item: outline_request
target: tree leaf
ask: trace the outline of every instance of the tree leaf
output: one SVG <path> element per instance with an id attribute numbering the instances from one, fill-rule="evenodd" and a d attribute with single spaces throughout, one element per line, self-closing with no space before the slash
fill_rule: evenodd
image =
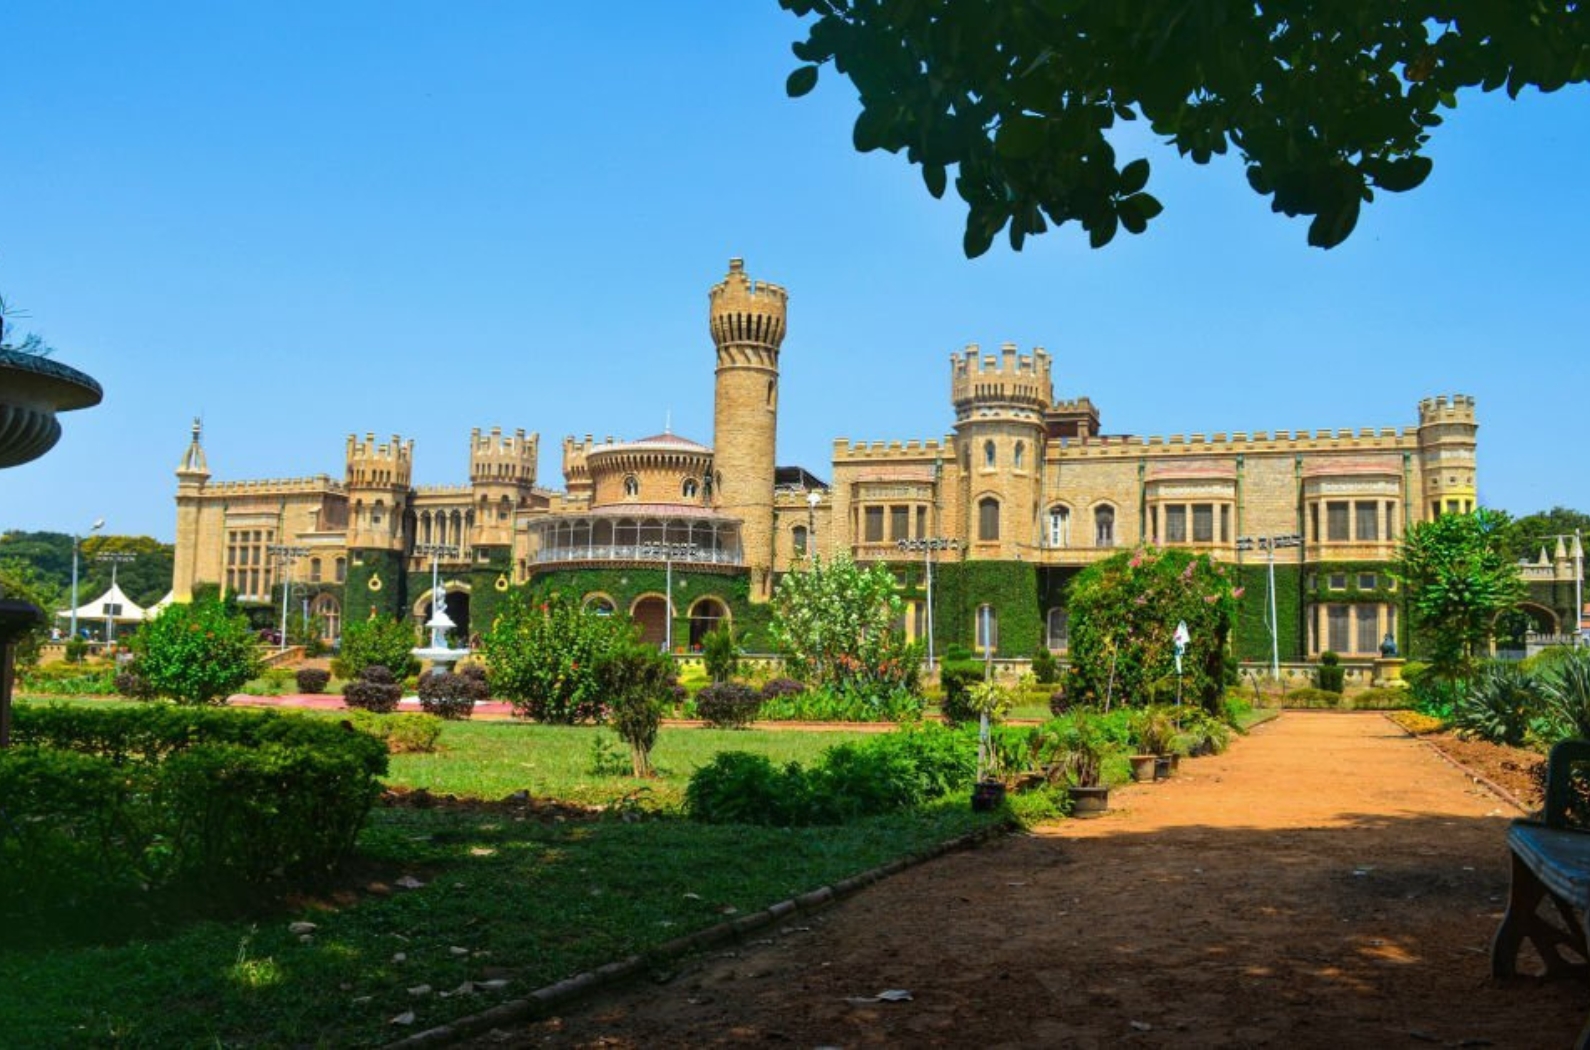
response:
<path id="1" fill-rule="evenodd" d="M 795 69 L 788 77 L 786 83 L 786 92 L 788 97 L 797 98 L 805 95 L 812 91 L 818 82 L 819 67 L 815 65 L 807 65 Z"/>
<path id="2" fill-rule="evenodd" d="M 942 165 L 924 163 L 922 167 L 922 177 L 929 192 L 936 199 L 942 199 L 946 186 L 946 168 Z"/>
<path id="3" fill-rule="evenodd" d="M 1142 190 L 1146 184 L 1150 173 L 1149 160 L 1140 158 L 1129 163 L 1121 169 L 1120 178 L 1120 192 L 1124 195 L 1134 194 Z"/>

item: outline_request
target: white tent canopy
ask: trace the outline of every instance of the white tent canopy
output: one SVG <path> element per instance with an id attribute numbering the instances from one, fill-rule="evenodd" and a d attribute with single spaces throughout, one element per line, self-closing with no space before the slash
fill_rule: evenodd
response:
<path id="1" fill-rule="evenodd" d="M 120 589 L 119 585 L 113 583 L 109 589 L 99 597 L 79 607 L 76 611 L 76 618 L 80 625 L 103 626 L 108 619 L 113 625 L 142 623 L 147 615 L 145 610 L 134 602 Z M 69 609 L 57 612 L 57 618 L 69 620 L 73 617 L 73 611 Z"/>

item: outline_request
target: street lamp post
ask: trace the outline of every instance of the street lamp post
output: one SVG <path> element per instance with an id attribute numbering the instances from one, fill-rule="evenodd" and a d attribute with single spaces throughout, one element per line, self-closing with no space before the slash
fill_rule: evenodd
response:
<path id="1" fill-rule="evenodd" d="M 1272 643 L 1272 677 L 1279 683 L 1278 628 L 1274 575 L 1275 549 L 1301 546 L 1302 538 L 1297 532 L 1269 536 L 1239 537 L 1236 542 L 1236 550 L 1245 551 L 1256 548 L 1267 552 L 1268 572 L 1267 588 L 1268 592 L 1268 622 Z"/>
<path id="2" fill-rule="evenodd" d="M 135 560 L 136 555 L 130 552 L 107 552 L 96 555 L 95 562 L 112 564 L 111 591 L 117 588 L 117 571 L 120 564 L 129 563 Z M 120 605 L 107 602 L 105 608 L 105 645 L 107 653 L 113 641 L 114 617 L 122 612 Z"/>
<path id="3" fill-rule="evenodd" d="M 639 545 L 642 557 L 663 556 L 665 561 L 665 637 L 663 652 L 671 654 L 673 650 L 673 608 L 672 585 L 672 560 L 675 555 L 689 557 L 698 550 L 699 545 L 691 542 L 659 542 Z"/>
<path id="4" fill-rule="evenodd" d="M 928 673 L 931 674 L 934 666 L 933 629 L 933 552 L 940 550 L 957 550 L 961 547 L 959 539 L 943 537 L 931 537 L 918 539 L 901 539 L 895 544 L 903 552 L 923 552 L 925 568 L 925 585 L 926 655 Z"/>
<path id="5" fill-rule="evenodd" d="M 815 512 L 818 505 L 821 501 L 821 493 L 815 489 L 810 489 L 805 496 L 808 506 L 808 517 L 807 552 L 808 556 L 814 556 L 816 552 Z"/>
<path id="6" fill-rule="evenodd" d="M 71 601 L 69 639 L 77 637 L 78 578 L 79 550 L 81 543 L 81 537 L 73 536 L 73 552 L 71 582 Z M 90 530 L 90 535 L 100 530 L 105 524 L 104 518 L 94 520 Z"/>
<path id="7" fill-rule="evenodd" d="M 279 641 L 279 651 L 284 651 L 287 647 L 287 620 L 291 583 L 291 573 L 293 564 L 296 559 L 309 554 L 306 547 L 281 544 L 272 544 L 267 547 L 267 551 L 278 558 L 282 566 L 282 579 L 283 591 Z"/>

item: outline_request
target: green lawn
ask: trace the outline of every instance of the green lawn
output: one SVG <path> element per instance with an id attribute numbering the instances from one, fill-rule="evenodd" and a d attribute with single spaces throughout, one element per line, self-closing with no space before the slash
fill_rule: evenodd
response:
<path id="1" fill-rule="evenodd" d="M 781 829 L 693 824 L 677 814 L 689 773 L 724 748 L 760 751 L 779 761 L 806 760 L 856 733 L 663 729 L 654 756 L 665 775 L 649 782 L 591 773 L 595 740 L 609 741 L 609 760 L 628 761 L 613 733 L 592 728 L 468 722 L 447 724 L 437 754 L 393 755 L 390 784 L 497 799 L 516 791 L 586 803 L 607 803 L 643 791 L 647 816 L 550 823 L 454 811 L 376 808 L 361 838 L 355 895 L 267 908 L 248 920 L 171 922 L 124 943 L 7 945 L 0 929 L 0 1046 L 376 1046 L 569 976 L 916 852 L 1003 817 L 972 813 L 963 797 L 931 809 L 833 828 Z M 442 997 L 467 981 L 507 980 L 501 989 Z M 318 926 L 307 942 L 287 928 L 295 920 Z M 389 1023 L 412 1010 L 412 1027 Z M 405 876 L 424 884 L 404 890 Z"/>

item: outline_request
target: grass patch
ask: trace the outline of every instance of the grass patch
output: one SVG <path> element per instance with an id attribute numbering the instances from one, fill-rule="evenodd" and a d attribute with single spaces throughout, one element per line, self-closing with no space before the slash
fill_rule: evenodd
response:
<path id="1" fill-rule="evenodd" d="M 305 906 L 253 922 L 204 922 L 122 945 L 25 950 L 0 948 L 0 1012 L 9 1046 L 374 1045 L 465 1015 L 554 981 L 914 852 L 1001 818 L 972 812 L 960 798 L 931 809 L 843 826 L 789 830 L 692 824 L 673 817 L 544 824 L 505 815 L 396 809 L 376 812 L 361 840 L 361 853 L 388 885 L 408 873 L 426 885 L 344 905 Z M 498 993 L 443 997 L 437 994 L 491 976 L 510 982 Z M 308 944 L 287 929 L 294 919 L 318 924 Z M 390 1019 L 412 1009 L 416 1017 L 410 1029 L 390 1025 Z M 419 985 L 430 985 L 430 995 L 410 995 Z"/>

